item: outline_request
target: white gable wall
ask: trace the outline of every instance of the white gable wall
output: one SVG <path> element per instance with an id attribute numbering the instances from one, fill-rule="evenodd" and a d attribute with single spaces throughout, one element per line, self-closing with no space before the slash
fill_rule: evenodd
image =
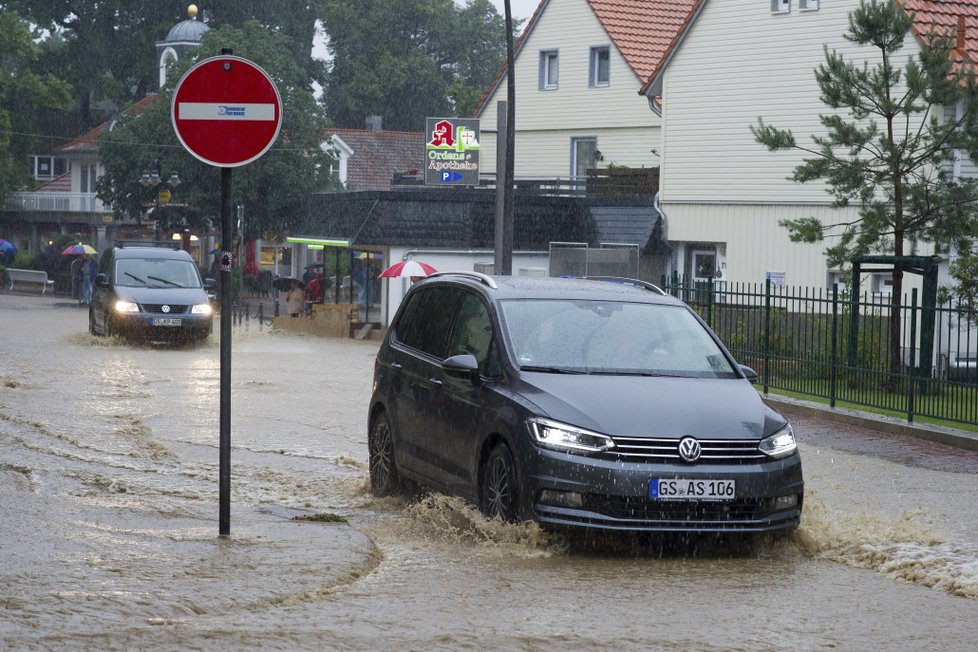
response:
<path id="1" fill-rule="evenodd" d="M 811 145 L 811 133 L 824 133 L 818 117 L 829 110 L 820 101 L 813 70 L 824 61 L 823 43 L 828 43 L 852 60 L 864 60 L 875 52 L 870 48 L 858 48 L 840 38 L 848 27 L 848 15 L 859 1 L 822 2 L 819 11 L 799 12 L 797 0 L 792 0 L 790 14 L 771 15 L 769 0 L 709 0 L 665 71 L 663 82 L 664 113 L 663 124 L 661 196 L 670 243 L 713 243 L 725 256 L 725 280 L 762 282 L 765 271 L 785 271 L 788 285 L 824 286 L 827 278 L 822 246 L 790 243 L 787 230 L 778 225 L 779 220 L 813 216 L 827 222 L 851 220 L 853 212 L 833 211 L 823 183 L 799 184 L 786 179 L 805 156 L 797 152 L 771 153 L 756 142 L 750 129 L 761 115 L 767 124 L 792 129 L 799 144 Z M 904 43 L 904 55 L 916 56 L 919 48 L 911 37 Z M 676 271 L 685 272 L 679 259 Z"/>
<path id="2" fill-rule="evenodd" d="M 515 62 L 516 124 L 515 177 L 566 178 L 570 175 L 570 137 L 598 136 L 598 149 L 604 157 L 599 166 L 614 164 L 636 167 L 658 167 L 660 159 L 649 150 L 658 146 L 659 118 L 649 110 L 647 99 L 637 93 L 644 81 L 638 78 L 618 51 L 585 0 L 549 0 L 519 52 Z M 482 133 L 480 165 L 483 172 L 494 173 L 496 161 L 497 102 L 506 99 L 506 77 L 502 76 L 480 115 Z M 589 87 L 590 47 L 610 46 L 610 84 L 606 87 Z M 559 50 L 559 84 L 556 90 L 539 91 L 539 60 L 541 50 Z"/>

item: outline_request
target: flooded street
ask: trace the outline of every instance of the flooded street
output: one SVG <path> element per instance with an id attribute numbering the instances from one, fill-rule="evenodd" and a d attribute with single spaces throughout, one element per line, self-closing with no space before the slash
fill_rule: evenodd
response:
<path id="1" fill-rule="evenodd" d="M 290 335 L 249 325 L 233 335 L 231 537 L 218 538 L 219 343 L 216 335 L 203 347 L 143 346 L 87 335 L 87 313 L 66 299 L 0 294 L 0 613 L 0 649 L 526 649 L 801 650 L 820 649 L 971 650 L 978 631 L 978 454 L 810 418 L 793 420 L 802 451 L 807 487 L 802 526 L 789 540 L 750 546 L 738 541 L 713 542 L 634 539 L 564 540 L 531 527 L 486 522 L 462 502 L 440 496 L 375 500 L 367 482 L 366 410 L 377 343 Z M 343 517 L 346 523 L 311 520 L 323 515 Z"/>

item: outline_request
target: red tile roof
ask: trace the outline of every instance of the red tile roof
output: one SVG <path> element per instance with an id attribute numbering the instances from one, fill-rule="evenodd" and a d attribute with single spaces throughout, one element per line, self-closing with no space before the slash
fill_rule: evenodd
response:
<path id="1" fill-rule="evenodd" d="M 588 3 L 625 60 L 643 83 L 654 73 L 675 37 L 685 25 L 698 0 L 588 0 Z"/>
<path id="2" fill-rule="evenodd" d="M 642 83 L 654 73 L 678 35 L 682 31 L 700 0 L 587 0 L 588 4 L 623 57 Z M 514 45 L 514 59 L 518 56 L 523 44 L 540 19 L 549 0 L 542 0 Z M 479 115 L 506 72 L 505 62 L 480 100 L 475 116 Z"/>
<path id="3" fill-rule="evenodd" d="M 98 148 L 97 143 L 99 137 L 108 127 L 110 121 L 106 121 L 84 134 L 67 143 L 55 148 L 55 152 L 69 153 L 84 152 L 96 152 Z M 145 97 L 121 112 L 126 115 L 140 115 L 150 106 L 155 103 L 160 99 L 158 95 L 152 94 Z"/>
<path id="4" fill-rule="evenodd" d="M 978 60 L 978 0 L 896 0 L 909 13 L 915 13 L 914 32 L 920 40 L 924 40 L 932 28 L 949 35 L 955 40 L 955 50 L 954 55 L 957 60 L 966 59 L 972 61 Z"/>
<path id="5" fill-rule="evenodd" d="M 378 131 L 351 129 L 331 129 L 326 131 L 325 136 L 329 140 L 334 134 L 353 150 L 353 155 L 347 160 L 347 188 L 353 191 L 390 190 L 392 177 L 396 173 L 403 173 L 409 170 L 418 170 L 424 167 L 424 151 L 425 141 L 423 132 Z"/>

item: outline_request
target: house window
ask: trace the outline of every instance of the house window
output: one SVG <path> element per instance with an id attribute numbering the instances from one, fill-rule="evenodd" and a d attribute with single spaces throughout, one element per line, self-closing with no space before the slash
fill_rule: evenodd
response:
<path id="1" fill-rule="evenodd" d="M 549 50 L 540 52 L 539 90 L 554 90 L 558 88 L 559 65 L 557 50 Z"/>
<path id="2" fill-rule="evenodd" d="M 95 193 L 96 169 L 95 165 L 80 165 L 80 187 L 79 192 L 86 193 Z"/>
<path id="3" fill-rule="evenodd" d="M 771 0 L 771 13 L 774 14 L 788 13 L 790 10 L 790 0 Z"/>
<path id="4" fill-rule="evenodd" d="M 596 168 L 599 155 L 597 147 L 597 138 L 593 137 L 571 138 L 571 172 L 572 178 L 582 179 L 587 177 L 588 170 Z"/>
<path id="5" fill-rule="evenodd" d="M 819 9 L 819 0 L 799 0 L 799 11 L 814 11 Z"/>
<path id="6" fill-rule="evenodd" d="M 68 169 L 68 160 L 64 158 L 53 157 L 49 156 L 32 156 L 30 161 L 31 165 L 31 172 L 35 179 L 42 180 L 49 180 L 67 173 Z"/>
<path id="7" fill-rule="evenodd" d="M 608 86 L 610 82 L 610 48 L 607 46 L 600 46 L 590 48 L 590 62 L 589 85 L 593 87 Z"/>

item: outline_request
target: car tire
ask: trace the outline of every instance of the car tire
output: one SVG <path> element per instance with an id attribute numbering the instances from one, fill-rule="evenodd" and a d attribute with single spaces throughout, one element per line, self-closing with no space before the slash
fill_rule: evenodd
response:
<path id="1" fill-rule="evenodd" d="M 493 447 L 481 471 L 480 494 L 480 509 L 485 516 L 490 519 L 497 517 L 504 522 L 511 522 L 516 520 L 519 508 L 519 489 L 516 465 L 513 457 L 508 447 L 503 443 L 498 443 Z"/>
<path id="2" fill-rule="evenodd" d="M 375 419 L 371 427 L 368 438 L 369 460 L 369 471 L 372 494 L 378 497 L 382 497 L 399 493 L 401 485 L 399 474 L 397 470 L 394 448 L 393 434 L 387 414 L 382 412 Z"/>

